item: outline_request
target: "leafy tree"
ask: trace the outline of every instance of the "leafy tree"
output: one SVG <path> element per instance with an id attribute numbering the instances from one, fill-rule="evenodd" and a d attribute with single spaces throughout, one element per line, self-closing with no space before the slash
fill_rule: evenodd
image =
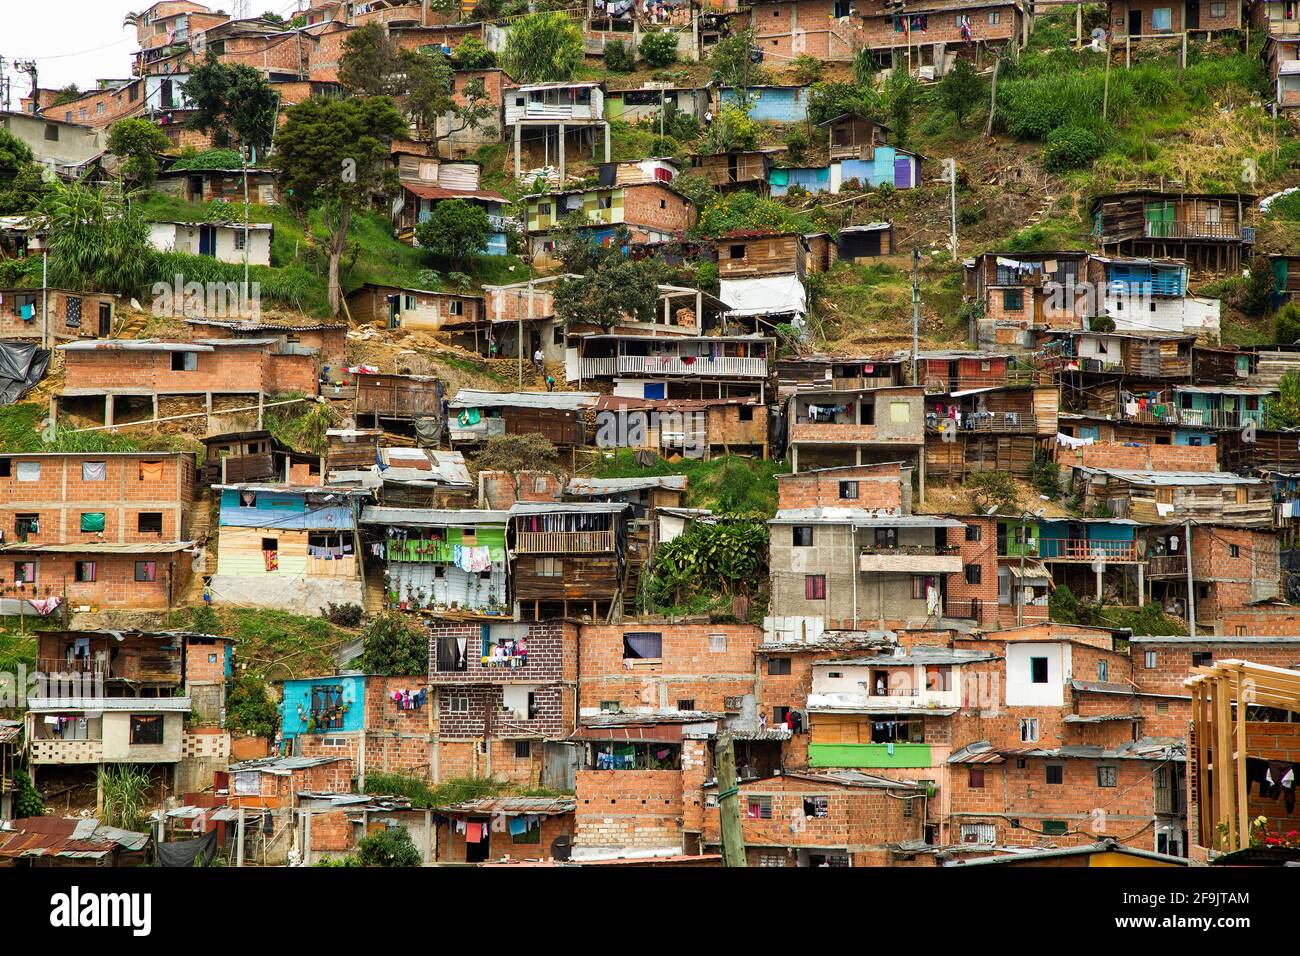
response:
<path id="1" fill-rule="evenodd" d="M 633 72 L 636 67 L 635 57 L 629 50 L 622 40 L 613 40 L 606 45 L 602 55 L 606 68 L 612 72 L 624 74 Z"/>
<path id="2" fill-rule="evenodd" d="M 490 132 L 494 129 L 486 122 L 497 112 L 489 102 L 483 77 L 475 77 L 467 81 L 459 95 L 455 94 L 455 74 L 450 60 L 441 53 L 428 54 L 407 51 L 402 54 L 407 113 L 417 128 L 420 139 L 436 144 L 466 129 L 483 129 Z M 438 120 L 449 116 L 446 130 L 440 136 L 437 132 Z"/>
<path id="3" fill-rule="evenodd" d="M 414 844 L 406 828 L 390 826 L 358 841 L 357 846 L 357 855 L 362 866 L 373 867 L 418 867 L 422 863 L 419 851 Z"/>
<path id="4" fill-rule="evenodd" d="M 381 24 L 371 23 L 352 30 L 344 42 L 338 70 L 339 82 L 349 93 L 359 96 L 402 95 L 404 91 L 400 88 L 403 59 L 401 52 Z"/>
<path id="5" fill-rule="evenodd" d="M 560 476 L 564 474 L 559 464 L 558 451 L 550 440 L 538 433 L 493 435 L 486 440 L 474 460 L 475 471 L 500 471 L 509 475 L 513 483 L 515 495 L 519 492 L 520 472 L 525 470 L 544 471 Z"/>
<path id="6" fill-rule="evenodd" d="M 855 81 L 862 87 L 868 89 L 872 87 L 879 65 L 876 55 L 869 47 L 863 47 L 857 51 L 853 58 L 852 65 L 852 70 Z"/>
<path id="7" fill-rule="evenodd" d="M 84 94 L 76 83 L 66 86 L 59 90 L 51 104 L 52 107 L 62 106 L 80 99 Z"/>
<path id="8" fill-rule="evenodd" d="M 16 794 L 13 811 L 16 818 L 24 818 L 41 816 L 44 812 L 43 796 L 35 787 L 28 774 L 25 770 L 17 770 L 14 776 L 14 783 L 16 787 Z"/>
<path id="9" fill-rule="evenodd" d="M 124 160 L 122 171 L 123 181 L 136 188 L 147 188 L 155 181 L 159 167 L 156 155 L 168 149 L 171 144 L 165 133 L 153 123 L 144 118 L 126 118 L 115 123 L 110 127 L 107 145 L 109 152 Z"/>
<path id="10" fill-rule="evenodd" d="M 619 256 L 595 272 L 578 279 L 565 279 L 558 282 L 554 295 L 555 317 L 565 322 L 580 322 L 596 324 L 607 330 L 618 322 L 628 320 L 647 322 L 653 320 L 657 297 L 658 265 L 651 260 L 637 261 Z"/>
<path id="11" fill-rule="evenodd" d="M 210 50 L 206 60 L 192 71 L 183 88 L 184 94 L 194 105 L 195 111 L 189 122 L 190 128 L 210 134 L 214 147 L 225 148 L 237 143 L 261 149 L 269 146 L 274 136 L 278 95 L 258 70 L 245 64 L 222 64 Z"/>
<path id="12" fill-rule="evenodd" d="M 762 517 L 733 515 L 711 524 L 697 523 L 680 536 L 656 549 L 650 589 L 659 604 L 679 605 L 685 597 L 701 593 L 709 593 L 721 588 L 730 593 L 749 593 L 752 583 L 765 579 L 768 548 L 768 528 Z"/>
<path id="13" fill-rule="evenodd" d="M 52 176 L 43 166 L 33 162 L 22 165 L 17 175 L 7 186 L 0 185 L 0 215 L 27 213 L 37 209 L 49 194 L 52 188 L 49 181 Z M 0 128 L 0 133 L 6 132 Z"/>
<path id="14" fill-rule="evenodd" d="M 387 612 L 373 619 L 363 634 L 363 651 L 359 665 L 366 673 L 390 676 L 416 675 L 427 671 L 429 655 L 428 634 L 407 616 L 396 612 Z"/>
<path id="15" fill-rule="evenodd" d="M 755 47 L 753 29 L 746 29 L 724 38 L 716 44 L 708 62 L 711 68 L 714 81 L 723 86 L 744 87 L 767 81 L 766 71 L 756 64 L 756 56 L 760 55 Z"/>
<path id="16" fill-rule="evenodd" d="M 746 107 L 733 103 L 721 107 L 717 116 L 709 128 L 706 148 L 714 154 L 736 150 L 752 150 L 757 146 L 761 130 L 758 122 L 752 119 Z"/>
<path id="17" fill-rule="evenodd" d="M 1300 427 L 1300 373 L 1289 371 L 1284 374 L 1280 380 L 1277 395 L 1265 398 L 1263 406 L 1262 424 L 1265 429 L 1274 430 L 1282 430 Z"/>
<path id="18" fill-rule="evenodd" d="M 153 257 L 148 225 L 139 211 L 105 191 L 96 190 L 77 184 L 50 183 L 50 191 L 40 207 L 40 218 L 48 230 L 50 262 L 49 280 L 51 287 L 84 288 L 127 295 L 138 294 L 150 274 Z"/>
<path id="19" fill-rule="evenodd" d="M 850 83 L 827 82 L 814 84 L 809 92 L 808 105 L 809 120 L 814 126 L 846 114 L 862 117 L 870 117 L 879 107 L 878 97 L 873 90 Z"/>
<path id="20" fill-rule="evenodd" d="M 617 257 L 621 257 L 621 251 L 630 241 L 630 233 L 624 225 L 616 226 L 607 244 L 592 242 L 588 218 L 580 211 L 573 211 L 559 221 L 555 234 L 555 256 L 563 265 L 566 272 L 582 275 L 596 271 Z"/>
<path id="21" fill-rule="evenodd" d="M 458 69 L 467 70 L 478 70 L 490 68 L 495 66 L 496 60 L 495 54 L 479 39 L 471 36 L 466 38 L 453 52 L 453 61 Z"/>
<path id="22" fill-rule="evenodd" d="M 644 35 L 640 41 L 639 50 L 642 57 L 651 68 L 662 68 L 677 61 L 677 39 L 675 34 L 669 31 L 656 31 Z"/>
<path id="23" fill-rule="evenodd" d="M 965 483 L 971 506 L 977 513 L 986 514 L 992 506 L 999 512 L 1013 511 L 1019 507 L 1019 495 L 1017 487 L 1011 475 L 1005 471 L 976 472 L 966 478 Z"/>
<path id="24" fill-rule="evenodd" d="M 1274 319 L 1275 341 L 1281 344 L 1289 345 L 1300 341 L 1300 304 L 1293 302 L 1288 302 L 1278 310 Z"/>
<path id="25" fill-rule="evenodd" d="M 276 707 L 261 679 L 251 674 L 245 673 L 228 682 L 226 710 L 226 721 L 229 729 L 254 737 L 269 737 L 274 734 L 278 715 Z"/>
<path id="26" fill-rule="evenodd" d="M 570 80 L 583 61 L 584 47 L 581 31 L 576 23 L 560 12 L 533 13 L 519 20 L 509 29 L 502 57 L 502 64 L 510 75 L 524 82 L 560 82 Z"/>
<path id="27" fill-rule="evenodd" d="M 796 83 L 805 86 L 811 85 L 821 80 L 823 75 L 824 66 L 821 60 L 808 54 L 798 54 L 790 64 Z"/>
<path id="28" fill-rule="evenodd" d="M 30 148 L 22 141 L 15 136 L 6 128 L 0 126 L 0 186 L 4 186 L 16 179 L 23 168 L 34 162 L 34 156 Z"/>
<path id="29" fill-rule="evenodd" d="M 917 84 L 906 71 L 898 70 L 891 74 L 885 93 L 885 103 L 889 116 L 895 142 L 901 147 L 906 147 L 909 138 L 913 107 L 915 103 Z"/>
<path id="30" fill-rule="evenodd" d="M 340 100 L 314 97 L 291 108 L 277 139 L 275 160 L 290 207 L 304 218 L 311 210 L 320 210 L 329 238 L 327 243 L 329 304 L 334 315 L 338 313 L 341 299 L 340 265 L 353 213 L 378 197 L 391 194 L 396 188 L 396 176 L 388 164 L 392 139 L 406 130 L 405 121 L 390 98 L 382 97 Z"/>
<path id="31" fill-rule="evenodd" d="M 415 234 L 421 246 L 427 249 L 436 257 L 447 260 L 454 266 L 465 266 L 477 254 L 486 249 L 491 229 L 487 213 L 481 206 L 458 199 L 440 201 L 434 207 L 430 218 L 417 226 Z"/>
<path id="32" fill-rule="evenodd" d="M 958 126 L 964 127 L 966 117 L 983 95 L 983 84 L 969 59 L 960 56 L 953 67 L 938 83 L 939 101 L 956 115 Z"/>

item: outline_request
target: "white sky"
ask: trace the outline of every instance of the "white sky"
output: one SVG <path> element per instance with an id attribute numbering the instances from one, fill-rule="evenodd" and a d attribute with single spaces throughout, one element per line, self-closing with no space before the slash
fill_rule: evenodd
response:
<path id="1" fill-rule="evenodd" d="M 15 73 L 11 65 L 15 59 L 37 59 L 40 85 L 44 88 L 60 88 L 75 82 L 83 90 L 90 89 L 99 78 L 125 78 L 130 76 L 131 56 L 137 49 L 134 28 L 122 26 L 126 14 L 147 9 L 155 0 L 0 0 L 0 54 L 5 60 L 5 74 L 12 79 L 11 109 L 20 109 L 19 100 L 30 92 L 29 76 Z M 251 17 L 269 11 L 286 15 L 300 8 L 297 0 L 249 0 L 248 12 Z M 197 0 L 214 10 L 235 11 L 235 0 Z"/>

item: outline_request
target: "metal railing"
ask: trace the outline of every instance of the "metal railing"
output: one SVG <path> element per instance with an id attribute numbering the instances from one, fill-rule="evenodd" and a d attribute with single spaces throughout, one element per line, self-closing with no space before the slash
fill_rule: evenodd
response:
<path id="1" fill-rule="evenodd" d="M 1153 555 L 1148 558 L 1147 574 L 1151 577 L 1165 577 L 1184 576 L 1187 572 L 1187 558 L 1185 554 L 1168 554 L 1164 555 Z"/>
<path id="2" fill-rule="evenodd" d="M 599 531 L 517 532 L 513 550 L 518 554 L 532 553 L 537 554 L 591 553 L 613 552 L 615 539 L 613 530 Z"/>
<path id="3" fill-rule="evenodd" d="M 1039 538 L 1038 557 L 1046 561 L 1072 561 L 1089 562 L 1097 560 L 1123 562 L 1135 562 L 1140 560 L 1135 541 L 1085 539 L 1057 538 Z"/>
<path id="4" fill-rule="evenodd" d="M 982 415 L 964 413 L 959 425 L 955 419 L 942 418 L 927 414 L 926 429 L 930 432 L 939 433 L 948 428 L 955 428 L 959 432 L 1003 432 L 1036 431 L 1038 423 L 1036 415 L 1032 413 L 1012 412 L 990 412 Z"/>
<path id="5" fill-rule="evenodd" d="M 1148 221 L 1144 222 L 1144 237 L 1155 239 L 1201 239 L 1231 241 L 1241 241 L 1244 237 L 1245 229 L 1236 223 L 1214 223 L 1183 221 L 1169 222 Z"/>

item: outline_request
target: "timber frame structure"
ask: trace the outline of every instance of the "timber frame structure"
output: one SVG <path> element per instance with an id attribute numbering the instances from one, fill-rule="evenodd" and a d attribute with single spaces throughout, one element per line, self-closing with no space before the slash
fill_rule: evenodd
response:
<path id="1" fill-rule="evenodd" d="M 1300 713 L 1300 671 L 1228 658 L 1210 665 L 1193 668 L 1193 676 L 1183 683 L 1191 690 L 1193 737 L 1189 744 L 1192 772 L 1188 773 L 1197 810 L 1195 840 L 1201 847 L 1227 854 L 1250 846 L 1251 820 L 1248 808 L 1248 782 L 1246 777 L 1248 708 L 1253 705 Z M 1219 754 L 1228 755 L 1230 761 L 1219 762 Z"/>

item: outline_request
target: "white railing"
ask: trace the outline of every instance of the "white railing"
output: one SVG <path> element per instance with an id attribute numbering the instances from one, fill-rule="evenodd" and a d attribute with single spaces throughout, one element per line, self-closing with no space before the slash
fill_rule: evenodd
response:
<path id="1" fill-rule="evenodd" d="M 27 700 L 30 711 L 97 711 L 164 712 L 190 712 L 192 700 L 188 697 L 154 698 L 98 697 L 32 697 Z"/>
<path id="2" fill-rule="evenodd" d="M 617 358 L 617 370 L 619 374 L 636 373 L 652 373 L 691 376 L 734 375 L 738 376 L 763 377 L 767 375 L 767 361 L 763 358 L 722 356 L 715 358 L 707 356 L 696 356 L 690 361 L 678 356 L 625 356 Z"/>

